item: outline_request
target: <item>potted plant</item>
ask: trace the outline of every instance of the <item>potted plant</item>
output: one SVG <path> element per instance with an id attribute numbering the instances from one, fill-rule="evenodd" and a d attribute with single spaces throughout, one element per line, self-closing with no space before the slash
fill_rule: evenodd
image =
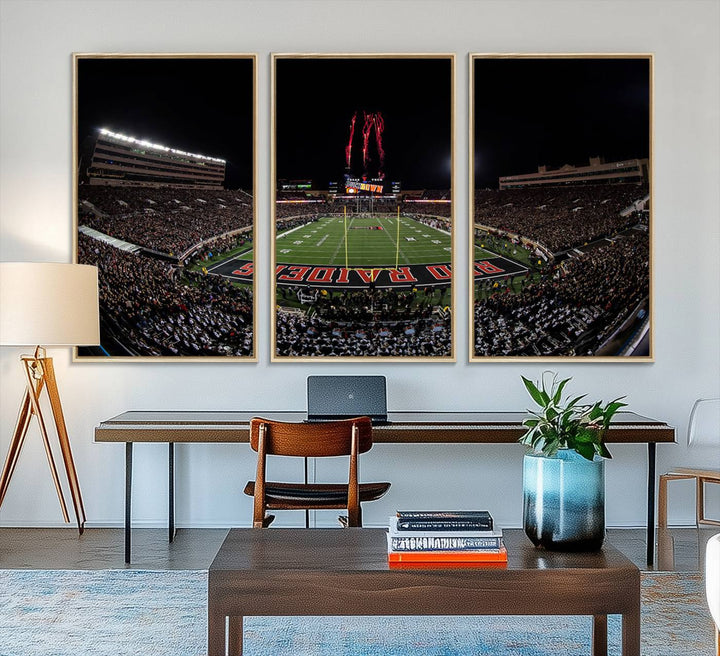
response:
<path id="1" fill-rule="evenodd" d="M 602 545 L 605 534 L 604 499 L 604 460 L 612 457 L 603 441 L 614 413 L 626 405 L 620 398 L 605 404 L 600 400 L 592 404 L 583 403 L 585 395 L 563 400 L 563 391 L 571 378 L 559 380 L 556 374 L 545 372 L 537 384 L 522 376 L 525 387 L 539 410 L 528 410 L 530 416 L 523 421 L 526 431 L 518 440 L 529 448 L 523 460 L 523 521 L 525 532 L 534 544 L 552 550 L 579 551 L 598 550 Z"/>

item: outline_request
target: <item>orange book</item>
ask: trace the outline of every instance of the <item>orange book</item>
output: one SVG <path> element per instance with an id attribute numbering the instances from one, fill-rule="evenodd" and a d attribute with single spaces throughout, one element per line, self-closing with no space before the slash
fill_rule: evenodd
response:
<path id="1" fill-rule="evenodd" d="M 402 552 L 390 551 L 388 555 L 390 564 L 401 563 L 445 563 L 449 564 L 460 563 L 507 563 L 507 551 L 504 545 L 499 549 L 495 550 L 465 551 L 412 551 Z"/>
<path id="2" fill-rule="evenodd" d="M 389 569 L 423 569 L 423 570 L 456 568 L 471 569 L 503 569 L 507 568 L 507 562 L 486 562 L 478 561 L 474 562 L 470 561 L 458 562 L 425 562 L 421 561 L 417 562 L 395 562 L 389 561 Z"/>

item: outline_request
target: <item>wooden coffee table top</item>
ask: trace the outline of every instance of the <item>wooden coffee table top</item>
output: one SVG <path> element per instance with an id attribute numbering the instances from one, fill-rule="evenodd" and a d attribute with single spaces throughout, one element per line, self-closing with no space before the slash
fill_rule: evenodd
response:
<path id="1" fill-rule="evenodd" d="M 386 531 L 382 529 L 357 528 L 339 529 L 294 529 L 272 528 L 268 529 L 232 529 L 210 567 L 210 572 L 243 572 L 248 575 L 292 570 L 299 572 L 371 572 L 388 570 Z M 585 553 L 551 552 L 535 548 L 520 529 L 510 529 L 503 532 L 508 554 L 507 570 L 618 570 L 637 571 L 637 567 L 611 545 L 606 545 L 601 551 Z M 479 570 L 463 569 L 468 574 Z"/>

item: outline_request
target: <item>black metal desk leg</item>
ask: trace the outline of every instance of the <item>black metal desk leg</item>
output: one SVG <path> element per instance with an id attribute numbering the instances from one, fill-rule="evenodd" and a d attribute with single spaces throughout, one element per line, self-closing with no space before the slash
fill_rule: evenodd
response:
<path id="1" fill-rule="evenodd" d="M 655 529 L 655 482 L 656 460 L 656 444 L 653 442 L 648 442 L 648 489 L 647 512 L 647 565 L 651 567 L 654 563 Z"/>
<path id="2" fill-rule="evenodd" d="M 304 479 L 305 485 L 308 485 L 309 480 L 308 465 L 309 460 L 307 456 L 304 459 Z M 305 528 L 309 528 L 310 525 L 309 510 L 305 508 Z"/>
<path id="3" fill-rule="evenodd" d="M 175 514 L 174 491 L 175 486 L 174 473 L 174 443 L 169 441 L 169 460 L 168 464 L 169 480 L 169 509 L 168 520 L 169 542 L 172 542 L 175 536 Z"/>
<path id="4" fill-rule="evenodd" d="M 126 463 L 125 508 L 125 563 L 130 565 L 131 555 L 131 507 L 132 485 L 132 466 L 133 442 L 126 442 Z"/>

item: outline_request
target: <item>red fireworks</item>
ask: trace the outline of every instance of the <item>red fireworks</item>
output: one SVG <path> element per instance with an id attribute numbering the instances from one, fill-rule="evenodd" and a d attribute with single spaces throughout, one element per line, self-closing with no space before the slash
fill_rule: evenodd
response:
<path id="1" fill-rule="evenodd" d="M 384 166 L 385 154 L 382 142 L 384 127 L 384 121 L 381 112 L 372 113 L 363 111 L 362 144 L 363 171 L 366 176 L 368 172 L 368 166 L 371 159 L 369 151 L 369 144 L 371 135 L 374 129 L 376 146 L 379 160 L 378 178 L 384 178 Z M 350 134 L 348 144 L 345 149 L 346 161 L 346 165 L 349 170 L 351 166 L 352 142 L 353 142 L 357 112 L 355 112 L 350 123 Z"/>
<path id="2" fill-rule="evenodd" d="M 350 169 L 351 163 L 352 143 L 354 138 L 355 124 L 357 117 L 357 112 L 355 112 L 351 120 L 350 127 L 350 132 L 348 144 L 345 149 L 346 159 L 346 167 Z"/>

